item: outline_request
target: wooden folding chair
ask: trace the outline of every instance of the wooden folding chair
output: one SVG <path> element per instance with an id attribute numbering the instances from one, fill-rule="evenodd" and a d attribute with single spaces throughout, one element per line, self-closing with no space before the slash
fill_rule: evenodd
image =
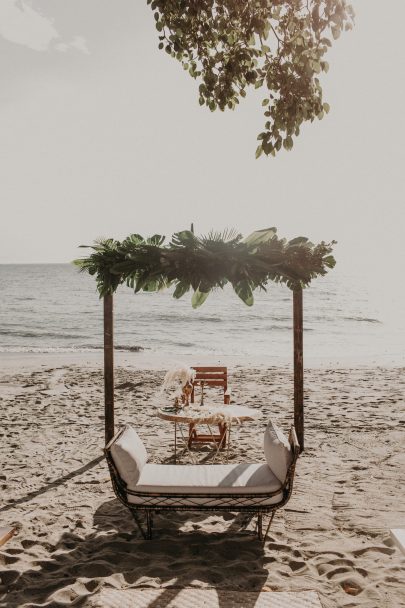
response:
<path id="1" fill-rule="evenodd" d="M 191 403 L 195 403 L 195 389 L 199 387 L 201 394 L 201 403 L 204 403 L 205 394 L 204 393 L 205 387 L 218 387 L 223 389 L 223 403 L 227 405 L 230 403 L 230 395 L 228 391 L 228 386 L 227 367 L 210 367 L 192 366 L 196 373 L 190 398 Z M 189 435 L 188 444 L 190 448 L 193 443 L 217 443 L 221 448 L 226 447 L 227 437 L 227 427 L 226 423 L 218 423 L 219 434 L 201 434 L 197 432 L 196 424 L 192 423 L 189 426 Z"/>

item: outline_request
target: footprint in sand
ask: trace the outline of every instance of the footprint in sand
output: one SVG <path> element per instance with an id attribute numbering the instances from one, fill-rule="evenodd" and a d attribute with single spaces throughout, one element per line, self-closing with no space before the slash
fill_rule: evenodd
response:
<path id="1" fill-rule="evenodd" d="M 269 550 L 282 551 L 289 553 L 292 553 L 292 548 L 287 545 L 281 543 L 271 542 L 267 544 L 267 546 Z"/>
<path id="2" fill-rule="evenodd" d="M 391 555 L 395 553 L 395 549 L 384 546 L 383 547 L 379 546 L 369 546 L 371 547 L 367 547 L 353 551 L 352 553 L 355 557 L 363 555 L 368 552 L 379 552 L 387 555 Z"/>
<path id="3" fill-rule="evenodd" d="M 352 569 L 348 567 L 339 567 L 331 570 L 326 573 L 326 577 L 330 580 L 332 580 L 339 576 L 341 574 L 346 574 L 352 571 Z"/>
<path id="4" fill-rule="evenodd" d="M 299 572 L 304 570 L 308 568 L 307 564 L 303 561 L 296 561 L 292 560 L 288 564 L 293 572 Z"/>
<path id="5" fill-rule="evenodd" d="M 351 560 L 341 557 L 342 558 L 333 559 L 329 561 L 329 564 L 335 566 L 347 566 L 352 567 L 354 566 L 354 562 Z"/>
<path id="6" fill-rule="evenodd" d="M 4 564 L 7 565 L 13 564 L 19 561 L 19 557 L 12 557 L 14 556 L 7 554 L 9 553 L 2 553 L 2 560 L 4 560 Z"/>
<path id="7" fill-rule="evenodd" d="M 20 574 L 18 571 L 14 570 L 10 570 L 6 571 L 0 572 L 0 582 L 2 586 L 7 586 L 11 584 L 15 581 L 16 581 Z"/>

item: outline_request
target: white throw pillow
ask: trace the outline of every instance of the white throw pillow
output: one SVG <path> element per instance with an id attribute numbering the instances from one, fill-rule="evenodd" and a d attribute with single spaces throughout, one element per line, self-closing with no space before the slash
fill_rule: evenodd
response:
<path id="1" fill-rule="evenodd" d="M 148 454 L 142 441 L 134 429 L 130 426 L 126 426 L 124 430 L 118 438 L 111 443 L 111 455 L 120 476 L 126 483 L 128 487 L 134 487 L 138 482 L 143 466 L 147 463 Z"/>
<path id="2" fill-rule="evenodd" d="M 272 420 L 270 420 L 266 428 L 264 435 L 264 452 L 267 463 L 269 467 L 282 484 L 286 478 L 288 467 L 290 466 L 292 459 L 292 455 L 290 443 L 284 434 Z"/>

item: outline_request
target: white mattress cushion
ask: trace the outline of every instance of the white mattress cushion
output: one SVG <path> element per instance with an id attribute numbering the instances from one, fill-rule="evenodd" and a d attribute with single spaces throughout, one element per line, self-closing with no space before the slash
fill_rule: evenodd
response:
<path id="1" fill-rule="evenodd" d="M 290 465 L 293 457 L 290 444 L 287 438 L 277 425 L 270 419 L 264 434 L 264 452 L 267 463 L 270 468 L 279 480 L 284 483 Z"/>
<path id="2" fill-rule="evenodd" d="M 137 485 L 128 488 L 135 491 L 148 493 L 152 495 L 167 494 L 169 497 L 164 504 L 188 506 L 198 505 L 217 506 L 225 504 L 220 495 L 230 494 L 235 495 L 235 504 L 237 507 L 238 495 L 246 494 L 246 501 L 256 503 L 255 498 L 251 499 L 248 495 L 257 495 L 259 504 L 270 504 L 278 502 L 282 499 L 281 484 L 275 475 L 266 464 L 193 465 L 169 465 L 147 464 L 143 468 Z M 153 496 L 149 497 L 135 496 L 128 493 L 128 502 L 135 504 L 154 504 Z M 274 497 L 266 497 L 265 493 L 278 492 Z M 184 494 L 184 497 L 175 497 L 171 498 L 169 494 Z M 202 494 L 214 494 L 212 498 L 203 497 Z M 156 496 L 157 504 L 161 500 Z M 228 503 L 232 506 L 232 500 Z"/>
<path id="3" fill-rule="evenodd" d="M 112 458 L 121 478 L 126 482 L 127 486 L 132 487 L 136 485 L 146 462 L 148 457 L 144 444 L 136 432 L 131 426 L 127 426 L 121 434 L 117 436 L 117 439 L 113 439 L 110 448 Z"/>

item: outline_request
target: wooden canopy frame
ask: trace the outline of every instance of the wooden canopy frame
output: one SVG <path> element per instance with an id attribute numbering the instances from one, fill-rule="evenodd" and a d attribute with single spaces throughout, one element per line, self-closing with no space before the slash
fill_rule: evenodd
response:
<path id="1" fill-rule="evenodd" d="M 303 288 L 296 288 L 293 292 L 293 353 L 294 375 L 294 423 L 301 452 L 304 448 L 304 379 L 303 356 Z M 113 304 L 113 294 L 104 295 L 104 374 L 105 396 L 105 440 L 106 446 L 114 435 L 115 430 L 114 415 L 114 333 Z"/>
<path id="2" fill-rule="evenodd" d="M 74 261 L 80 268 L 96 278 L 98 290 L 104 301 L 104 370 L 105 392 L 105 439 L 107 444 L 114 435 L 114 346 L 113 295 L 121 284 L 126 284 L 136 291 L 155 291 L 171 285 L 176 286 L 172 296 L 178 299 L 191 290 L 193 308 L 202 305 L 212 289 L 231 284 L 237 296 L 248 306 L 253 306 L 253 293 L 256 288 L 264 288 L 269 281 L 285 284 L 292 292 L 293 316 L 294 413 L 294 423 L 301 451 L 304 447 L 304 393 L 303 344 L 303 288 L 309 285 L 314 277 L 326 275 L 327 269 L 335 267 L 335 260 L 331 254 L 334 241 L 328 244 L 324 242 L 314 245 L 305 237 L 298 237 L 289 241 L 278 238 L 276 228 L 256 231 L 246 238 L 232 231 L 221 233 L 212 232 L 206 237 L 197 237 L 192 229 L 175 233 L 169 243 L 165 244 L 165 237 L 158 235 L 145 239 L 138 234 L 132 234 L 121 242 L 110 239 L 101 240 L 92 245 L 93 252 L 87 257 Z"/>

